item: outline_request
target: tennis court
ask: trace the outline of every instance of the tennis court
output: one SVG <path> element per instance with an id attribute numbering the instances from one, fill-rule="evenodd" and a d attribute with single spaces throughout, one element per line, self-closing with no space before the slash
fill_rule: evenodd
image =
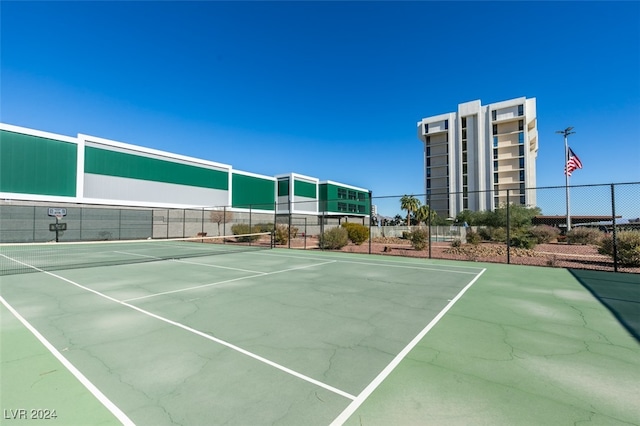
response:
<path id="1" fill-rule="evenodd" d="M 57 424 L 201 425 L 206 424 L 534 424 L 589 420 L 603 424 L 637 424 L 640 414 L 636 399 L 640 378 L 640 348 L 637 341 L 596 298 L 566 270 L 465 262 L 452 262 L 285 249 L 258 250 L 259 243 L 234 249 L 234 245 L 171 242 L 161 245 L 153 242 L 33 245 L 2 247 L 2 344 L 2 422 L 24 424 L 55 412 Z M 628 294 L 637 296 L 638 280 L 633 276 Z"/>

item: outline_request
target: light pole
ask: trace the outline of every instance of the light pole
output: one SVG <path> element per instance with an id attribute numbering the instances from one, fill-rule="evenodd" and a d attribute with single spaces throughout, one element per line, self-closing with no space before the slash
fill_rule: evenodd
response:
<path id="1" fill-rule="evenodd" d="M 569 194 L 569 176 L 567 168 L 567 164 L 569 156 L 568 137 L 570 134 L 574 134 L 573 127 L 567 127 L 566 129 L 557 131 L 555 132 L 564 136 L 564 143 L 565 153 L 564 157 L 565 177 L 566 208 L 566 229 L 568 233 L 571 229 L 570 207 Z"/>

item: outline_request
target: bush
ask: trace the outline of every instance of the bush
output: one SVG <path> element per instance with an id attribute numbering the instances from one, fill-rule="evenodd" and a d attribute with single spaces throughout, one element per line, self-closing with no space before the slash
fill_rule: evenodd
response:
<path id="1" fill-rule="evenodd" d="M 262 223 L 255 225 L 259 230 L 259 232 L 272 232 L 274 231 L 274 227 L 272 223 Z"/>
<path id="2" fill-rule="evenodd" d="M 353 242 L 354 244 L 359 245 L 368 240 L 369 236 L 369 229 L 365 226 L 361 224 L 345 222 L 341 225 L 347 231 L 349 240 Z"/>
<path id="3" fill-rule="evenodd" d="M 457 239 L 456 239 L 451 242 L 451 247 L 453 247 L 457 248 L 462 246 L 461 240 Z"/>
<path id="4" fill-rule="evenodd" d="M 546 225 L 538 225 L 531 228 L 529 232 L 533 239 L 539 244 L 548 243 L 556 239 L 560 234 L 560 230 L 554 227 Z"/>
<path id="5" fill-rule="evenodd" d="M 471 244 L 476 245 L 480 243 L 482 238 L 481 238 L 480 234 L 468 228 L 466 234 L 466 241 Z"/>
<path id="6" fill-rule="evenodd" d="M 400 238 L 410 240 L 411 238 L 411 232 L 407 231 L 402 231 L 402 237 Z"/>
<path id="7" fill-rule="evenodd" d="M 593 244 L 598 244 L 602 237 L 602 234 L 599 230 L 591 228 L 578 227 L 574 228 L 566 234 L 567 238 L 567 242 L 570 244 L 586 245 Z"/>
<path id="8" fill-rule="evenodd" d="M 487 228 L 480 228 L 478 231 L 480 238 L 484 240 L 498 242 L 506 242 L 506 229 L 501 227 L 489 227 Z"/>
<path id="9" fill-rule="evenodd" d="M 340 249 L 348 244 L 348 234 L 347 230 L 341 227 L 337 227 L 329 230 L 320 235 L 319 240 L 319 246 L 321 249 L 336 250 Z"/>
<path id="10" fill-rule="evenodd" d="M 234 224 L 231 228 L 231 230 L 234 235 L 238 235 L 237 241 L 242 242 L 253 242 L 258 240 L 260 236 L 258 235 L 253 235 L 241 236 L 247 234 L 259 233 L 260 231 L 259 226 L 255 226 L 251 227 L 247 224 Z"/>
<path id="11" fill-rule="evenodd" d="M 427 245 L 429 236 L 427 231 L 422 229 L 418 229 L 411 233 L 411 241 L 412 245 L 415 250 L 423 250 Z"/>
<path id="12" fill-rule="evenodd" d="M 281 244 L 283 245 L 288 243 L 289 237 L 289 229 L 287 225 L 279 224 L 277 224 L 276 227 L 274 234 L 274 239 L 276 244 Z"/>
<path id="13" fill-rule="evenodd" d="M 535 247 L 536 243 L 534 239 L 527 236 L 528 235 L 517 235 L 511 238 L 510 246 L 516 248 L 528 249 L 532 249 Z"/>
<path id="14" fill-rule="evenodd" d="M 640 232 L 636 231 L 625 231 L 621 232 L 618 232 L 616 236 L 618 249 L 618 259 L 621 264 L 629 266 L 640 266 Z M 600 241 L 599 254 L 610 255 L 613 259 L 613 237 L 609 234 Z"/>

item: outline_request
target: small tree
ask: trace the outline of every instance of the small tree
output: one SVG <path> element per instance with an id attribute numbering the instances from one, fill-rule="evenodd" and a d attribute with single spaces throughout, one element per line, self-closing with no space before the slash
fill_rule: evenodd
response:
<path id="1" fill-rule="evenodd" d="M 435 210 L 433 210 L 427 205 L 421 205 L 417 210 L 415 216 L 419 224 L 423 223 L 427 225 L 430 223 L 435 225 L 438 219 L 438 216 Z"/>
<path id="2" fill-rule="evenodd" d="M 220 231 L 220 225 L 222 224 L 231 222 L 233 219 L 233 212 L 222 210 L 217 209 L 210 211 L 210 221 L 217 224 L 218 231 L 218 235 L 222 235 Z"/>

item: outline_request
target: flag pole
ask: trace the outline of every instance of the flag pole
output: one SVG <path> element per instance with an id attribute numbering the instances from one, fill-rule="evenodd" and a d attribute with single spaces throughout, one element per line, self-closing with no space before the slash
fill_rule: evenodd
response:
<path id="1" fill-rule="evenodd" d="M 559 134 L 563 134 L 564 138 L 564 149 L 565 153 L 564 156 L 565 178 L 566 207 L 566 230 L 568 233 L 571 229 L 570 204 L 569 189 L 569 182 L 568 163 L 569 157 L 568 136 L 573 133 L 573 127 L 567 127 L 566 129 L 559 131 L 555 132 Z"/>

